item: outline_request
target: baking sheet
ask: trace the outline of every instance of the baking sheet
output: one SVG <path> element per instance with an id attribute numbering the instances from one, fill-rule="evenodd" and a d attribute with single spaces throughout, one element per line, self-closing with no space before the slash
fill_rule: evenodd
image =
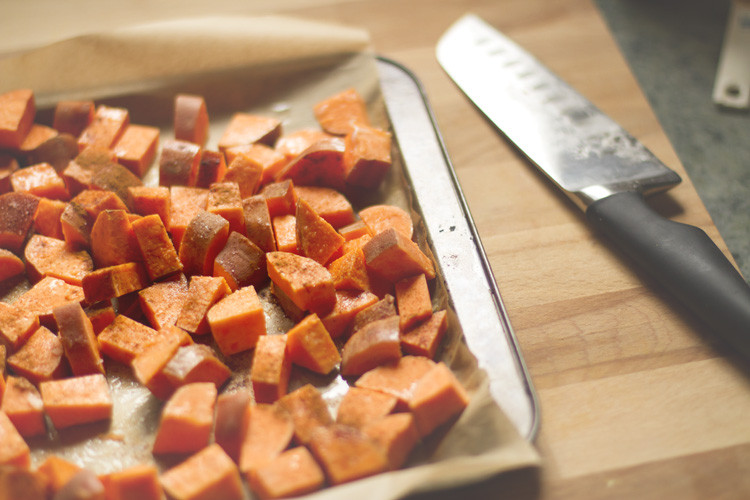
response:
<path id="1" fill-rule="evenodd" d="M 98 36 L 92 34 L 0 61 L 0 75 L 13 68 L 13 81 L 0 81 L 0 90 L 27 86 L 36 89 L 41 121 L 49 119 L 51 105 L 63 98 L 95 98 L 100 103 L 129 108 L 132 122 L 160 126 L 163 139 L 171 137 L 173 96 L 178 92 L 198 93 L 205 97 L 212 123 L 208 148 L 212 149 L 233 112 L 244 111 L 281 117 L 285 132 L 316 125 L 311 107 L 324 97 L 354 86 L 366 99 L 372 122 L 395 133 L 394 165 L 382 187 L 356 202 L 355 209 L 370 203 L 392 203 L 413 210 L 418 240 L 435 255 L 440 273 L 433 285 L 434 308 L 449 308 L 449 331 L 441 357 L 454 371 L 471 394 L 471 404 L 451 428 L 430 437 L 418 449 L 405 469 L 327 489 L 312 496 L 350 498 L 353 494 L 376 498 L 396 498 L 414 492 L 469 483 L 510 469 L 538 465 L 538 456 L 529 442 L 536 425 L 536 402 L 464 203 L 435 206 L 422 195 L 425 187 L 460 195 L 444 155 L 431 173 L 412 170 L 412 150 L 407 146 L 434 146 L 437 137 L 434 127 L 428 129 L 433 136 L 409 137 L 389 107 L 380 86 L 386 81 L 361 31 L 283 18 L 211 19 L 163 23 Z M 109 378 L 115 402 L 114 417 L 110 426 L 93 426 L 66 433 L 51 441 L 40 439 L 33 442 L 35 464 L 52 451 L 100 474 L 153 459 L 150 453 L 161 404 L 135 382 L 127 369 L 110 363 Z M 290 389 L 310 380 L 323 390 L 332 412 L 348 386 L 339 376 L 314 378 L 297 371 Z M 261 291 L 270 334 L 286 332 L 290 325 L 267 290 Z M 238 371 L 225 391 L 248 383 L 245 368 L 250 364 L 252 352 L 226 360 Z M 489 315 L 468 318 L 464 302 L 487 302 Z M 461 263 L 468 263 L 475 278 L 470 284 L 451 281 Z M 473 322 L 483 317 L 499 329 L 490 328 L 491 342 L 481 341 L 488 331 Z M 211 58 L 225 49 L 239 56 L 215 65 Z M 480 359 L 471 352 L 488 345 L 497 356 Z M 174 57 L 173 48 L 183 65 L 170 58 L 167 72 L 152 60 Z M 65 77 L 50 83 L 49 71 L 65 71 Z M 455 251 L 460 241 L 470 249 L 469 257 Z M 424 100 L 406 99 L 426 111 Z M 155 183 L 155 170 L 147 174 L 146 183 Z M 140 54 L 141 64 L 134 64 L 128 55 Z M 124 60 L 127 70 L 122 80 L 110 76 L 120 75 Z M 382 86 L 390 98 L 395 87 Z M 447 241 L 439 236 L 443 232 L 451 236 Z"/>

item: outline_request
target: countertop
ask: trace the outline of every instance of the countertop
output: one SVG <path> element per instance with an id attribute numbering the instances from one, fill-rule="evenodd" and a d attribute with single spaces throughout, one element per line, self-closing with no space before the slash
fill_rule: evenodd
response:
<path id="1" fill-rule="evenodd" d="M 488 256 L 540 403 L 540 429 L 534 442 L 543 460 L 542 468 L 510 472 L 469 487 L 423 498 L 603 499 L 608 498 L 698 499 L 750 497 L 750 372 L 746 361 L 739 359 L 686 309 L 588 227 L 581 212 L 537 172 L 483 119 L 438 66 L 434 53 L 436 40 L 451 23 L 467 11 L 475 12 L 516 40 L 623 125 L 685 179 L 678 187 L 653 199 L 652 205 L 666 217 L 702 227 L 729 256 L 725 239 L 738 262 L 748 267 L 747 190 L 750 167 L 730 161 L 735 147 L 710 144 L 731 140 L 710 102 L 706 78 L 712 79 L 727 2 L 621 1 L 551 0 L 266 0 L 251 3 L 214 0 L 209 7 L 198 1 L 162 2 L 121 1 L 115 7 L 100 1 L 57 2 L 40 0 L 15 4 L 13 14 L 0 20 L 6 49 L 22 50 L 32 26 L 53 26 L 41 35 L 50 41 L 82 29 L 100 28 L 147 19 L 215 13 L 278 13 L 357 26 L 369 30 L 375 51 L 408 67 L 423 85 Z M 733 115 L 728 130 L 746 138 L 747 116 Z M 679 10 L 694 24 L 677 22 Z M 679 70 L 691 72 L 681 79 Z"/>

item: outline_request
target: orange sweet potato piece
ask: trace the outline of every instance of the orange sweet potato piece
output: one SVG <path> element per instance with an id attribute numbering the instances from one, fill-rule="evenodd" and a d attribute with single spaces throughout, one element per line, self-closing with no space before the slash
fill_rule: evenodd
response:
<path id="1" fill-rule="evenodd" d="M 195 186 L 198 170 L 202 155 L 202 147 L 189 141 L 167 139 L 162 141 L 162 149 L 159 162 L 159 185 L 164 186 L 173 186 L 177 185 L 186 186 Z"/>
<path id="2" fill-rule="evenodd" d="M 350 387 L 342 399 L 337 412 L 336 421 L 337 423 L 362 429 L 368 424 L 377 421 L 390 414 L 395 410 L 398 400 L 395 396 L 382 392 L 364 388 L 354 387 Z"/>
<path id="3" fill-rule="evenodd" d="M 294 183 L 290 180 L 283 180 L 285 181 L 273 182 L 264 186 L 260 193 L 266 201 L 271 218 L 282 215 L 295 214 L 297 199 Z"/>
<path id="4" fill-rule="evenodd" d="M 16 373 L 35 384 L 45 380 L 60 378 L 68 371 L 65 362 L 63 346 L 60 338 L 46 327 L 39 327 L 18 350 L 7 358 L 7 364 Z"/>
<path id="5" fill-rule="evenodd" d="M 65 354 L 74 375 L 84 375 L 100 373 L 104 373 L 103 361 L 100 355 L 97 340 L 94 333 L 92 324 L 79 303 L 73 302 L 54 307 L 53 313 L 58 327 L 58 334 L 62 342 Z"/>
<path id="6" fill-rule="evenodd" d="M 206 315 L 214 340 L 222 353 L 227 356 L 254 348 L 258 342 L 260 337 L 266 335 L 266 327 L 264 311 L 254 287 L 250 285 L 239 289 L 223 298 L 211 307 Z"/>
<path id="7" fill-rule="evenodd" d="M 244 487 L 237 467 L 228 455 L 223 451 L 219 445 L 214 443 L 208 446 L 179 464 L 165 471 L 160 477 L 162 487 L 169 497 L 180 500 L 206 500 L 211 499 L 234 500 L 243 500 L 245 496 Z"/>
<path id="8" fill-rule="evenodd" d="M 179 387 L 167 401 L 162 411 L 153 447 L 153 454 L 191 453 L 198 451 L 208 446 L 213 423 L 215 405 L 217 396 L 217 390 L 215 384 L 208 382 L 196 382 Z"/>
<path id="9" fill-rule="evenodd" d="M 282 453 L 271 461 L 255 470 L 248 478 L 251 489 L 262 499 L 284 498 L 312 493 L 322 488 L 325 482 L 325 477 L 322 470 L 307 448 L 300 446 Z"/>
<path id="10" fill-rule="evenodd" d="M 205 209 L 207 203 L 208 193 L 208 189 L 183 186 L 171 186 L 170 192 L 169 231 L 172 237 L 175 248 L 179 248 L 182 238 L 187 227 L 190 222 L 200 211 Z"/>
<path id="11" fill-rule="evenodd" d="M 342 349 L 341 374 L 345 376 L 360 375 L 379 365 L 396 361 L 401 357 L 399 330 L 399 319 L 397 315 L 386 319 L 375 321 L 354 332 Z"/>
<path id="12" fill-rule="evenodd" d="M 232 179 L 239 183 L 243 192 L 243 198 L 254 194 L 258 186 L 272 182 L 278 172 L 287 163 L 287 158 L 280 152 L 264 144 L 257 143 L 249 145 L 238 146 L 225 150 L 229 166 L 228 175 L 230 170 L 237 168 L 237 172 L 231 174 Z M 254 189 L 250 193 L 250 188 L 254 185 Z M 243 183 L 238 179 L 244 179 Z"/>
<path id="13" fill-rule="evenodd" d="M 142 260 L 135 234 L 127 212 L 123 210 L 105 210 L 100 212 L 91 228 L 91 254 L 98 268 L 134 262 Z"/>
<path id="14" fill-rule="evenodd" d="M 41 280 L 32 286 L 32 288 L 22 294 L 13 304 L 18 310 L 21 310 L 31 316 L 37 316 L 40 323 L 47 325 L 54 324 L 53 310 L 58 306 L 71 303 L 80 304 L 84 299 L 84 293 L 82 287 L 70 284 L 60 279 L 52 277 L 46 277 Z"/>
<path id="15" fill-rule="evenodd" d="M 245 198 L 254 195 L 261 184 L 264 173 L 264 165 L 243 151 L 235 154 L 221 178 L 221 182 L 232 182 L 238 185 L 241 198 Z M 264 148 L 273 153 L 274 151 L 266 146 L 258 144 L 244 147 Z"/>
<path id="16" fill-rule="evenodd" d="M 0 448 L 0 466 L 10 466 L 27 469 L 31 464 L 30 453 L 30 449 L 23 437 L 18 431 L 11 420 L 4 411 L 0 410 L 0 440 L 3 444 Z"/>
<path id="17" fill-rule="evenodd" d="M 313 108 L 314 115 L 321 126 L 326 132 L 336 135 L 347 135 L 355 125 L 369 125 L 369 120 L 365 101 L 355 88 L 350 88 L 330 96 L 314 105 Z"/>
<path id="18" fill-rule="evenodd" d="M 345 185 L 345 174 L 343 162 L 343 156 L 345 149 L 344 140 L 337 137 L 328 139 L 319 141 L 315 143 L 280 170 L 276 177 L 276 181 L 292 180 L 295 185 L 306 186 L 322 186 L 342 190 Z"/>
<path id="19" fill-rule="evenodd" d="M 68 200 L 70 197 L 64 182 L 55 169 L 48 163 L 38 163 L 15 171 L 10 177 L 10 181 L 13 191 L 27 193 L 40 197 L 62 200 Z"/>
<path id="20" fill-rule="evenodd" d="M 410 413 L 395 413 L 369 423 L 362 428 L 363 432 L 379 445 L 385 451 L 391 471 L 401 468 L 420 439 L 414 418 Z"/>
<path id="21" fill-rule="evenodd" d="M 66 242 L 72 247 L 90 247 L 90 233 L 93 225 L 100 213 L 105 210 L 128 210 L 127 205 L 113 192 L 104 190 L 86 189 L 75 196 L 66 207 L 61 216 L 62 231 Z"/>
<path id="22" fill-rule="evenodd" d="M 110 148 L 102 146 L 88 146 L 76 156 L 69 163 L 62 171 L 62 176 L 71 195 L 75 195 L 84 190 L 90 188 L 93 175 L 95 172 L 116 161 L 114 154 Z"/>
<path id="23" fill-rule="evenodd" d="M 401 330 L 406 330 L 427 319 L 432 315 L 432 306 L 430 294 L 424 274 L 417 275 L 405 278 L 395 283 L 395 291 Z"/>
<path id="24" fill-rule="evenodd" d="M 24 139 L 18 147 L 17 152 L 19 156 L 26 165 L 32 165 L 27 161 L 28 155 L 40 146 L 40 145 L 53 138 L 59 135 L 59 132 L 54 128 L 38 123 L 32 123 L 32 124 L 27 134 Z"/>
<path id="25" fill-rule="evenodd" d="M 33 123 L 36 112 L 36 105 L 33 91 L 28 89 L 20 89 L 0 94 L 0 148 L 14 149 L 19 147 L 28 133 Z"/>
<path id="26" fill-rule="evenodd" d="M 306 316 L 307 312 L 301 309 L 272 281 L 271 280 L 270 288 L 271 292 L 287 317 L 295 323 L 300 321 Z"/>
<path id="27" fill-rule="evenodd" d="M 75 464 L 56 455 L 49 455 L 37 468 L 38 472 L 42 474 L 45 478 L 52 494 L 56 493 L 74 477 L 82 468 Z"/>
<path id="28" fill-rule="evenodd" d="M 281 122 L 275 118 L 240 112 L 234 114 L 224 132 L 218 142 L 218 147 L 222 151 L 232 147 L 257 143 L 265 144 L 272 147 L 281 134 L 282 128 Z"/>
<path id="29" fill-rule="evenodd" d="M 282 154 L 287 160 L 291 160 L 300 154 L 309 147 L 320 140 L 329 139 L 331 135 L 318 128 L 306 128 L 282 135 L 277 142 L 275 146 L 276 151 Z"/>
<path id="30" fill-rule="evenodd" d="M 312 209 L 335 228 L 339 229 L 355 222 L 354 212 L 351 204 L 343 194 L 336 190 L 331 188 L 320 186 L 294 186 L 295 192 L 298 199 L 302 199 L 308 203 Z"/>
<path id="31" fill-rule="evenodd" d="M 345 139 L 345 150 L 343 160 L 347 185 L 370 189 L 377 188 L 383 181 L 392 163 L 391 154 L 391 136 L 388 132 L 372 127 L 357 125 L 347 135 Z"/>
<path id="32" fill-rule="evenodd" d="M 39 202 L 38 197 L 28 193 L 9 192 L 0 195 L 0 248 L 5 248 L 15 253 L 19 253 L 33 224 L 35 212 Z"/>
<path id="33" fill-rule="evenodd" d="M 40 500 L 46 500 L 48 497 L 48 490 L 45 478 L 40 472 L 28 468 L 12 467 L 2 467 L 0 470 L 0 498 L 7 499 Z"/>
<path id="34" fill-rule="evenodd" d="M 414 383 L 412 395 L 409 401 L 409 409 L 414 416 L 417 428 L 421 436 L 426 436 L 438 427 L 454 418 L 463 411 L 469 402 L 469 397 L 466 391 L 448 367 L 440 361 Z"/>
<path id="35" fill-rule="evenodd" d="M 47 127 L 35 125 L 21 146 L 21 151 L 19 155 L 25 165 L 32 165 L 42 163 L 49 163 L 58 173 L 62 173 L 69 164 L 79 153 L 76 137 L 66 133 L 59 133 Z"/>
<path id="36" fill-rule="evenodd" d="M 118 470 L 108 474 L 106 484 L 107 496 L 119 500 L 161 500 L 164 498 L 162 488 L 159 479 L 159 473 L 156 465 L 139 464 L 122 470 Z"/>
<path id="37" fill-rule="evenodd" d="M 340 354 L 329 333 L 317 315 L 313 313 L 309 315 L 287 332 L 287 346 L 292 363 L 320 374 L 328 374 L 336 367 L 341 360 Z"/>
<path id="38" fill-rule="evenodd" d="M 164 374 L 173 386 L 177 387 L 196 382 L 209 382 L 214 384 L 218 390 L 231 375 L 231 370 L 217 358 L 211 348 L 205 345 L 195 343 L 180 347 L 164 368 Z"/>
<path id="39" fill-rule="evenodd" d="M 227 182 L 214 182 L 209 188 L 206 210 L 222 217 L 229 222 L 229 230 L 244 233 L 245 229 L 245 223 L 242 202 L 239 185 L 235 182 Z"/>
<path id="40" fill-rule="evenodd" d="M 334 308 L 336 301 L 335 290 L 331 276 L 327 269 L 313 260 L 299 255 L 277 251 L 266 254 L 268 274 L 272 281 L 288 296 L 290 300 L 302 310 L 314 312 L 320 316 L 328 313 Z"/>
<path id="41" fill-rule="evenodd" d="M 229 392 L 219 393 L 216 403 L 216 409 L 214 421 L 214 442 L 218 444 L 235 463 L 239 464 L 243 439 L 245 434 L 244 430 L 252 399 L 251 391 L 242 388 Z"/>
<path id="42" fill-rule="evenodd" d="M 8 250 L 0 248 L 0 283 L 20 275 L 25 272 L 25 264 L 20 258 Z"/>
<path id="43" fill-rule="evenodd" d="M 299 199 L 297 203 L 296 216 L 296 237 L 298 250 L 301 254 L 314 260 L 319 263 L 324 265 L 340 254 L 341 248 L 345 239 L 303 199 Z"/>
<path id="44" fill-rule="evenodd" d="M 217 302 L 232 291 L 222 277 L 200 276 L 193 276 L 190 280 L 188 291 L 178 318 L 176 322 L 177 326 L 193 334 L 199 335 L 210 332 L 207 317 L 208 310 Z"/>
<path id="45" fill-rule="evenodd" d="M 0 194 L 6 193 L 11 190 L 10 181 L 10 177 L 19 167 L 18 160 L 12 155 L 4 153 L 0 153 Z"/>
<path id="46" fill-rule="evenodd" d="M 179 274 L 171 279 L 167 279 L 149 286 L 139 291 L 138 294 L 141 309 L 152 327 L 158 330 L 166 327 L 175 325 L 187 296 L 188 288 L 188 282 L 183 274 Z"/>
<path id="47" fill-rule="evenodd" d="M 129 188 L 143 185 L 141 179 L 125 167 L 117 163 L 112 163 L 93 173 L 91 180 L 91 188 L 99 190 L 114 192 L 126 206 L 129 202 Z"/>
<path id="48" fill-rule="evenodd" d="M 329 263 L 327 267 L 332 276 L 335 288 L 340 289 L 366 291 L 370 291 L 370 279 L 366 267 L 364 254 L 361 248 L 355 248 Z"/>
<path id="49" fill-rule="evenodd" d="M 203 150 L 201 153 L 201 158 L 199 163 L 195 181 L 196 187 L 208 188 L 212 184 L 222 180 L 227 170 L 227 166 L 224 154 L 220 152 L 211 150 Z"/>
<path id="50" fill-rule="evenodd" d="M 414 383 L 432 369 L 436 363 L 431 359 L 419 356 L 404 356 L 397 362 L 379 366 L 362 375 L 355 383 L 356 387 L 368 388 L 394 395 L 399 399 L 399 410 L 407 407 L 412 397 Z"/>
<path id="51" fill-rule="evenodd" d="M 294 425 L 294 439 L 299 444 L 308 444 L 317 428 L 330 426 L 334 421 L 320 391 L 310 384 L 306 384 L 279 399 L 277 404 L 283 409 L 287 411 Z"/>
<path id="52" fill-rule="evenodd" d="M 79 151 L 89 146 L 98 146 L 112 148 L 124 132 L 130 122 L 130 117 L 127 109 L 114 107 L 103 105 L 99 105 L 95 111 L 93 119 L 80 134 L 78 138 Z"/>
<path id="53" fill-rule="evenodd" d="M 105 301 L 90 306 L 84 309 L 92 324 L 92 326 L 96 336 L 98 336 L 101 331 L 114 321 L 116 314 L 113 306 L 111 302 Z"/>
<path id="54" fill-rule="evenodd" d="M 151 214 L 143 217 L 133 222 L 132 227 L 141 256 L 147 273 L 152 281 L 160 279 L 183 270 L 183 266 L 161 219 L 157 214 Z"/>
<path id="55" fill-rule="evenodd" d="M 64 236 L 62 231 L 61 216 L 67 205 L 66 201 L 58 200 L 52 200 L 45 198 L 40 199 L 35 212 L 33 228 L 35 233 L 63 240 Z"/>
<path id="56" fill-rule="evenodd" d="M 378 302 L 378 297 L 374 294 L 368 291 L 336 290 L 336 304 L 333 310 L 329 313 L 321 318 L 322 321 L 332 338 L 338 338 L 347 334 L 351 329 L 354 319 L 359 312 Z"/>
<path id="57" fill-rule="evenodd" d="M 47 381 L 40 383 L 40 390 L 45 410 L 57 430 L 77 425 L 92 423 L 110 419 L 112 415 L 113 404 L 107 381 L 103 374 L 91 374 L 66 379 Z"/>
<path id="58" fill-rule="evenodd" d="M 291 417 L 285 409 L 275 404 L 261 404 L 252 404 L 248 407 L 242 422 L 243 428 L 240 453 L 239 468 L 243 473 L 247 474 L 272 460 L 288 447 L 292 440 L 294 433 L 294 425 Z"/>
<path id="59" fill-rule="evenodd" d="M 287 335 L 263 335 L 257 339 L 250 376 L 256 403 L 270 403 L 274 402 L 286 394 L 292 366 L 287 350 Z"/>
<path id="60" fill-rule="evenodd" d="M 208 136 L 209 126 L 209 117 L 205 101 L 202 96 L 190 94 L 176 94 L 174 102 L 174 115 L 173 122 L 175 137 L 178 140 L 189 141 L 204 147 Z"/>
<path id="61" fill-rule="evenodd" d="M 380 446 L 357 428 L 337 424 L 319 428 L 313 433 L 309 446 L 312 453 L 321 465 L 330 484 L 337 485 L 370 476 L 388 470 L 389 466 L 387 458 Z"/>
<path id="62" fill-rule="evenodd" d="M 129 206 L 132 207 L 133 212 L 143 216 L 155 214 L 159 216 L 164 226 L 169 227 L 170 220 L 169 218 L 171 201 L 170 196 L 170 189 L 165 186 L 132 186 L 128 188 L 129 194 Z"/>
<path id="63" fill-rule="evenodd" d="M 74 251 L 69 249 L 65 241 L 41 235 L 35 234 L 29 240 L 24 250 L 24 256 L 29 277 L 34 282 L 44 277 L 49 276 L 61 279 L 71 284 L 80 286 L 84 277 L 94 269 L 94 263 L 88 252 L 84 250 Z"/>
<path id="64" fill-rule="evenodd" d="M 433 279 L 435 275 L 435 269 L 432 261 L 419 247 L 416 243 L 406 237 L 394 228 L 391 228 L 375 235 L 371 240 L 364 245 L 363 249 L 368 268 L 372 270 L 384 278 L 394 283 L 406 277 L 421 273 L 424 273 L 427 279 Z"/>
<path id="65" fill-rule="evenodd" d="M 27 311 L 26 309 L 15 304 L 8 304 L 4 302 L 0 302 L 0 344 L 7 346 L 9 351 L 12 352 L 16 350 L 27 341 L 30 336 L 38 329 L 40 324 L 38 316 L 31 311 Z"/>
<path id="66" fill-rule="evenodd" d="M 230 223 L 221 216 L 201 209 L 188 224 L 179 247 L 179 258 L 183 265 L 184 272 L 189 275 L 212 275 L 214 260 L 219 252 L 226 244 L 229 234 Z"/>
<path id="67" fill-rule="evenodd" d="M 447 314 L 444 309 L 435 313 L 427 320 L 402 333 L 401 338 L 401 345 L 403 353 L 414 355 L 423 356 L 434 359 L 438 349 L 447 329 Z"/>
<path id="68" fill-rule="evenodd" d="M 82 286 L 87 303 L 94 303 L 119 297 L 145 288 L 150 282 L 142 263 L 134 262 L 129 262 L 123 264 L 100 268 L 85 275 L 82 281 Z"/>
<path id="69" fill-rule="evenodd" d="M 131 124 L 125 128 L 124 132 L 114 146 L 113 150 L 118 162 L 127 168 L 132 172 L 139 177 L 143 177 L 156 156 L 160 132 L 158 128 L 149 126 Z"/>
<path id="70" fill-rule="evenodd" d="M 245 222 L 245 233 L 249 240 L 256 244 L 259 248 L 265 252 L 269 252 L 277 250 L 270 214 L 266 200 L 260 195 L 255 195 L 243 199 L 243 210 Z"/>
<path id="71" fill-rule="evenodd" d="M 22 436 L 27 437 L 38 436 L 46 433 L 46 426 L 44 420 L 44 409 L 41 395 L 35 386 L 25 378 L 17 376 L 8 376 L 0 410 L 10 419 L 14 426 Z"/>
<path id="72" fill-rule="evenodd" d="M 124 364 L 128 364 L 140 354 L 152 343 L 159 337 L 157 331 L 122 314 L 116 316 L 113 322 L 100 333 L 97 338 L 100 351 L 103 355 L 107 355 L 111 358 Z"/>
<path id="73" fill-rule="evenodd" d="M 64 100 L 58 102 L 55 107 L 53 119 L 53 127 L 60 132 L 69 134 L 73 136 L 78 137 L 89 124 L 93 121 L 96 107 L 94 101 L 88 101 Z"/>
<path id="74" fill-rule="evenodd" d="M 363 223 L 366 225 L 371 235 L 375 235 L 393 227 L 407 238 L 411 239 L 413 235 L 413 223 L 410 214 L 405 210 L 395 205 L 384 205 L 372 205 L 360 210 L 358 214 Z"/>
<path id="75" fill-rule="evenodd" d="M 158 331 L 157 339 L 146 347 L 132 360 L 131 365 L 134 374 L 137 380 L 159 399 L 166 400 L 176 388 L 167 377 L 164 371 L 165 367 L 182 345 L 189 345 L 192 340 L 186 332 L 174 326 L 169 326 Z"/>
<path id="76" fill-rule="evenodd" d="M 217 255 L 214 261 L 213 276 L 222 276 L 233 291 L 250 285 L 259 286 L 266 282 L 267 276 L 265 252 L 249 239 L 237 232 L 232 232 L 228 237 L 226 245 Z"/>
<path id="77" fill-rule="evenodd" d="M 277 249 L 280 251 L 291 253 L 298 253 L 297 237 L 296 230 L 297 225 L 296 216 L 289 214 L 275 216 L 270 220 L 273 228 L 274 239 Z"/>

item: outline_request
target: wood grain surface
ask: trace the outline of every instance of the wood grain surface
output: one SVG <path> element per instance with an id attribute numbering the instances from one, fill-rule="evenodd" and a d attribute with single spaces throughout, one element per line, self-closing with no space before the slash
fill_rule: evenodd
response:
<path id="1" fill-rule="evenodd" d="M 541 425 L 535 442 L 545 462 L 540 470 L 516 471 L 467 488 L 441 493 L 438 498 L 647 499 L 750 499 L 750 371 L 690 313 L 587 226 L 583 214 L 517 153 L 468 102 L 437 64 L 434 45 L 444 30 L 463 13 L 473 11 L 517 41 L 619 122 L 685 179 L 679 186 L 651 201 L 664 216 L 701 227 L 724 249 L 723 242 L 595 7 L 587 0 L 358 0 L 281 0 L 240 3 L 213 0 L 211 12 L 278 13 L 362 27 L 369 31 L 375 52 L 395 60 L 412 70 L 423 84 L 482 239 L 540 401 Z M 125 0 L 116 9 L 121 21 L 132 21 L 147 14 L 152 18 L 196 14 L 207 9 L 201 1 L 146 3 Z M 81 10 L 59 12 L 63 3 L 38 1 L 63 19 L 56 25 L 74 28 Z M 17 47 L 23 47 L 25 33 L 15 24 L 7 26 Z M 80 2 L 96 13 L 106 2 Z"/>

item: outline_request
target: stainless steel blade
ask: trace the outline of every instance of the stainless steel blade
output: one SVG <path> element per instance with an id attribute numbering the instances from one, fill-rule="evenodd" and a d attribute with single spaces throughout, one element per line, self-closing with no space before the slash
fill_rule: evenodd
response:
<path id="1" fill-rule="evenodd" d="M 440 40 L 437 47 L 437 60 L 460 88 L 474 103 L 517 147 L 584 210 L 593 202 L 619 192 L 634 191 L 645 194 L 667 189 L 681 182 L 680 176 L 664 165 L 644 146 L 574 89 L 554 74 L 518 45 L 473 14 L 467 14 L 450 27 Z"/>

